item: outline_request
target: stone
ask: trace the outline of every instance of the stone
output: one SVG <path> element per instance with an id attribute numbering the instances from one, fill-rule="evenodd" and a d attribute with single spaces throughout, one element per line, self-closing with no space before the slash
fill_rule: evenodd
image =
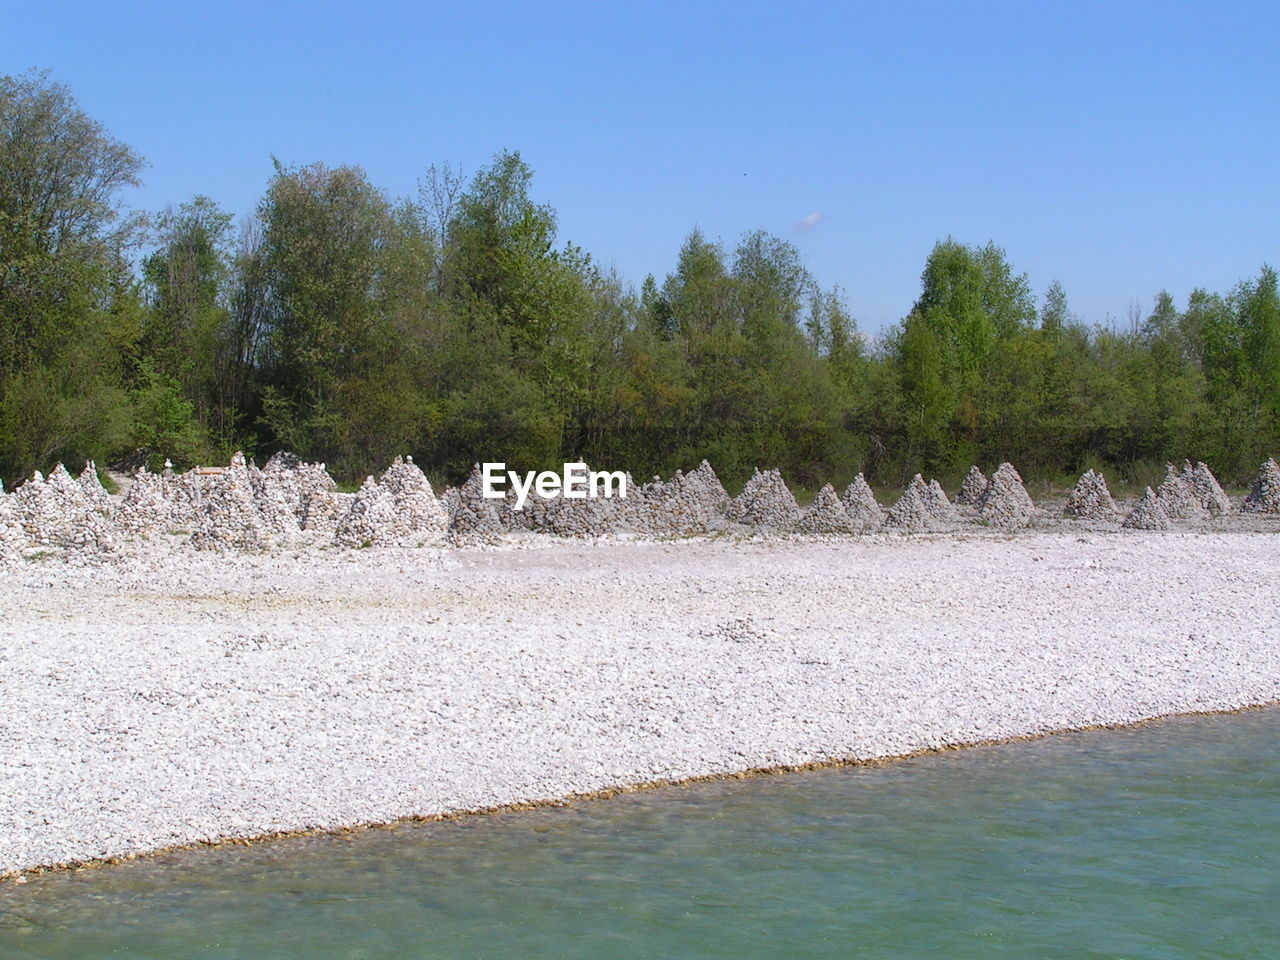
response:
<path id="1" fill-rule="evenodd" d="M 1280 514 L 1280 468 L 1274 458 L 1269 458 L 1262 466 L 1240 508 L 1242 513 L 1263 514 Z"/>
<path id="2" fill-rule="evenodd" d="M 970 468 L 963 481 L 954 501 L 956 507 L 972 510 L 977 509 L 986 490 L 989 482 L 987 478 L 975 464 Z"/>
<path id="3" fill-rule="evenodd" d="M 1157 494 L 1148 486 L 1137 504 L 1124 521 L 1122 525 L 1124 529 L 1147 530 L 1169 530 L 1172 525 L 1165 511 Z"/>
<path id="4" fill-rule="evenodd" d="M 1202 461 L 1197 463 L 1192 471 L 1190 481 L 1203 508 L 1210 516 L 1215 517 L 1231 512 L 1232 504 L 1209 467 Z"/>
<path id="5" fill-rule="evenodd" d="M 1191 482 L 1185 479 L 1185 474 L 1169 463 L 1166 467 L 1165 477 L 1157 491 L 1157 495 L 1167 518 L 1172 521 L 1202 519 L 1206 512 Z"/>
<path id="6" fill-rule="evenodd" d="M 883 512 L 863 474 L 859 472 L 841 495 L 841 502 L 854 525 L 856 531 L 861 532 L 879 530 L 884 522 Z"/>
<path id="7" fill-rule="evenodd" d="M 741 523 L 781 530 L 789 528 L 800 519 L 800 509 L 779 470 L 775 469 L 762 472 L 757 468 L 739 496 L 732 501 L 728 510 L 729 518 Z"/>
<path id="8" fill-rule="evenodd" d="M 1081 476 L 1068 499 L 1063 511 L 1064 516 L 1089 521 L 1111 523 L 1116 522 L 1118 514 L 1117 507 L 1102 473 L 1090 469 Z"/>
<path id="9" fill-rule="evenodd" d="M 805 510 L 796 525 L 796 529 L 804 533 L 817 534 L 837 534 L 857 532 L 860 528 L 846 511 L 834 489 L 830 484 L 826 484 L 818 492 L 810 506 Z"/>
<path id="10" fill-rule="evenodd" d="M 992 475 L 980 502 L 978 510 L 978 520 L 989 526 L 1006 529 L 1016 529 L 1028 525 L 1034 513 L 1034 503 L 1026 491 L 1021 478 L 1016 469 L 1009 462 L 1003 462 Z"/>

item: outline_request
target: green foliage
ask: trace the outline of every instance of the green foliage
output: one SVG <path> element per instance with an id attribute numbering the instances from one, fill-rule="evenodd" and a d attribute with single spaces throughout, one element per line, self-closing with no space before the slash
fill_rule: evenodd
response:
<path id="1" fill-rule="evenodd" d="M 387 197 L 357 166 L 277 165 L 255 214 L 235 232 L 231 215 L 202 195 L 161 213 L 134 277 L 130 252 L 140 239 L 141 218 L 124 213 L 119 194 L 137 182 L 142 160 L 80 111 L 69 91 L 36 73 L 0 79 L 0 473 L 9 484 L 60 459 L 72 464 L 142 449 L 182 465 L 244 449 L 264 455 L 281 446 L 326 463 L 345 486 L 407 452 L 437 480 L 460 481 L 476 460 L 502 459 L 518 469 L 542 469 L 576 458 L 645 477 L 692 466 L 707 456 L 732 488 L 759 466 L 780 466 L 790 480 L 810 489 L 863 472 L 881 487 L 901 486 L 916 470 L 955 481 L 971 463 L 1016 462 L 1026 478 L 1061 484 L 1086 467 L 1118 467 L 1117 480 L 1138 483 L 1161 472 L 1164 461 L 1204 457 L 1226 481 L 1242 482 L 1280 443 L 1280 294 L 1270 266 L 1222 296 L 1197 289 L 1182 309 L 1164 292 L 1126 332 L 1082 324 L 1055 281 L 1037 311 L 1028 281 L 993 243 L 971 247 L 949 238 L 935 245 L 923 266 L 919 298 L 877 342 L 862 337 L 842 291 L 819 289 L 792 243 L 752 230 L 729 247 L 692 230 L 665 278 L 646 277 L 636 293 L 579 247 L 558 238 L 556 211 L 533 197 L 533 171 L 517 152 L 503 151 L 469 180 L 449 167 L 429 169 L 414 199 Z"/>
<path id="2" fill-rule="evenodd" d="M 182 469 L 194 465 L 207 447 L 203 429 L 197 419 L 194 406 L 183 394 L 179 381 L 146 366 L 138 379 L 138 386 L 132 393 L 132 422 L 130 434 L 130 446 L 148 451 L 148 467 L 154 471 L 161 469 L 166 458 Z"/>

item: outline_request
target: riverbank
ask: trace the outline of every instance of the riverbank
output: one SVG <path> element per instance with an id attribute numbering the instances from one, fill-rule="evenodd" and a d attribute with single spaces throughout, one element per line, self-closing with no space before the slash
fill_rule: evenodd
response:
<path id="1" fill-rule="evenodd" d="M 157 550 L 99 569 L 29 561 L 0 573 L 0 875 L 52 864 L 109 859 L 185 844 L 445 814 L 753 769 L 875 758 L 1179 713 L 1233 709 L 1280 699 L 1280 610 L 1274 533 L 1120 533 L 1062 529 L 1021 535 L 819 541 L 695 540 L 664 543 L 519 543 L 499 549 L 385 549 L 234 555 Z"/>

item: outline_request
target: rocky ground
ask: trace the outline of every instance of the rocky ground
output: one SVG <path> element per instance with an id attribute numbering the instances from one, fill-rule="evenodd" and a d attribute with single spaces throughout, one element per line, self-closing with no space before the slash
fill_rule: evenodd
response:
<path id="1" fill-rule="evenodd" d="M 0 875 L 49 864 L 112 858 L 193 842 L 375 822 L 558 798 L 620 786 L 777 766 L 876 757 L 1182 712 L 1231 709 L 1280 699 L 1279 521 L 1263 516 L 1249 533 L 1201 525 L 1159 533 L 1058 523 L 1025 531 L 823 539 L 704 538 L 663 542 L 571 542 L 517 535 L 500 547 L 313 549 L 242 554 L 199 551 L 162 537 L 106 566 L 82 567 L 36 556 L 0 572 Z"/>

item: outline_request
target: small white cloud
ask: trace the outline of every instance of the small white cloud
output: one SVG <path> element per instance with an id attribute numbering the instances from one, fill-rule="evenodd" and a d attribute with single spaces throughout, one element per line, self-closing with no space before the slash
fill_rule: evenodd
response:
<path id="1" fill-rule="evenodd" d="M 825 217 L 823 213 L 815 211 L 810 213 L 798 222 L 795 227 L 796 232 L 808 232 L 815 228 Z"/>

